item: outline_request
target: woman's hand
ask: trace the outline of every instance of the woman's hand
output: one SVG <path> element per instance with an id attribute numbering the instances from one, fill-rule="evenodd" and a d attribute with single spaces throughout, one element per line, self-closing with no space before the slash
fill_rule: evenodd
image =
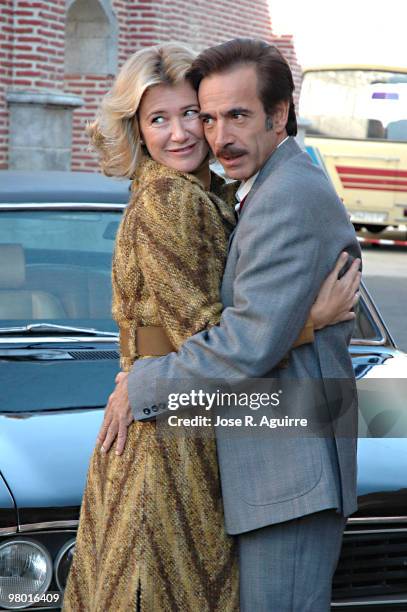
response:
<path id="1" fill-rule="evenodd" d="M 356 306 L 360 295 L 358 290 L 361 278 L 361 274 L 359 271 L 361 260 L 358 258 L 353 261 L 348 271 L 338 280 L 338 274 L 345 264 L 349 255 L 345 252 L 342 252 L 337 261 L 335 267 L 325 280 L 311 309 L 311 317 L 314 325 L 314 329 L 321 329 L 327 326 L 346 321 L 353 320 L 356 315 L 351 309 Z"/>

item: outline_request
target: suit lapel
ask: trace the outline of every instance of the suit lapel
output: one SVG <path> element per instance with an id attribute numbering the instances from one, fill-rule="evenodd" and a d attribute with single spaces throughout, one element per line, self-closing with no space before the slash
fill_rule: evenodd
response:
<path id="1" fill-rule="evenodd" d="M 279 165 L 295 155 L 303 152 L 293 137 L 291 137 L 274 151 L 267 160 L 260 171 L 258 176 L 247 197 L 243 209 L 239 218 L 239 223 L 243 216 L 255 194 L 265 181 Z"/>

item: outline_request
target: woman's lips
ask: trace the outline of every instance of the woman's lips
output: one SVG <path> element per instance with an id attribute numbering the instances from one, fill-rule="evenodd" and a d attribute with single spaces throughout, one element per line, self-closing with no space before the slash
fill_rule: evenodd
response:
<path id="1" fill-rule="evenodd" d="M 188 155 L 193 150 L 196 145 L 196 143 L 193 143 L 193 144 L 183 147 L 179 149 L 173 150 L 169 150 L 169 153 L 179 156 Z"/>

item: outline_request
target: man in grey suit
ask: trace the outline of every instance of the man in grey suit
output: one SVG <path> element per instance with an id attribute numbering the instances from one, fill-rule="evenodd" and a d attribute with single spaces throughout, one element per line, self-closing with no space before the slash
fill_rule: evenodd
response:
<path id="1" fill-rule="evenodd" d="M 220 325 L 187 340 L 180 351 L 157 359 L 139 360 L 128 375 L 128 393 L 135 420 L 151 419 L 158 405 L 167 405 L 168 390 L 146 386 L 145 380 L 218 378 L 243 380 L 265 378 L 293 381 L 315 380 L 323 383 L 324 407 L 332 435 L 293 436 L 277 435 L 230 436 L 225 428 L 216 433 L 227 532 L 238 535 L 240 564 L 242 612 L 327 612 L 330 606 L 331 582 L 339 554 L 345 518 L 356 509 L 356 443 L 354 431 L 335 431 L 336 407 L 338 402 L 352 426 L 357 408 L 353 369 L 348 350 L 353 323 L 346 322 L 317 331 L 314 343 L 291 350 L 287 368 L 278 368 L 301 330 L 322 283 L 344 249 L 353 257 L 360 257 L 360 249 L 346 211 L 324 174 L 316 168 L 293 140 L 297 129 L 293 97 L 293 79 L 288 65 L 276 48 L 261 41 L 238 39 L 204 51 L 194 63 L 191 78 L 198 92 L 206 138 L 229 177 L 241 180 L 239 221 L 231 238 L 221 293 L 224 309 Z"/>

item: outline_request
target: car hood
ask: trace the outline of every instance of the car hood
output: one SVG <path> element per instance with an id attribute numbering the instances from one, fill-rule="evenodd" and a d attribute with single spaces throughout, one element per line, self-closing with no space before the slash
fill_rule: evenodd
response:
<path id="1" fill-rule="evenodd" d="M 0 414 L 0 460 L 1 472 L 17 506 L 20 524 L 44 522 L 58 520 L 70 520 L 78 518 L 78 513 L 86 478 L 88 464 L 103 417 L 104 407 L 114 386 L 114 377 L 118 370 L 118 362 L 113 360 L 72 362 L 56 361 L 35 363 L 15 362 L 2 363 L 2 376 L 6 377 L 7 398 L 3 398 Z"/>
<path id="2" fill-rule="evenodd" d="M 359 513 L 369 515 L 386 516 L 405 516 L 407 505 L 407 446 L 405 438 L 363 438 L 358 440 L 358 499 Z"/>
<path id="3" fill-rule="evenodd" d="M 407 354 L 390 347 L 366 347 L 352 347 L 353 359 L 356 375 L 363 374 L 358 381 L 358 395 L 360 412 L 359 421 L 358 459 L 358 516 L 406 516 L 407 503 Z"/>
<path id="4" fill-rule="evenodd" d="M 89 459 L 95 444 L 97 433 L 103 418 L 103 409 L 89 410 L 84 409 L 77 411 L 60 411 L 52 414 L 38 412 L 30 416 L 20 418 L 8 415 L 0 415 L 0 461 L 3 476 L 9 487 L 19 510 L 38 507 L 73 507 L 79 505 L 83 491 Z"/>

